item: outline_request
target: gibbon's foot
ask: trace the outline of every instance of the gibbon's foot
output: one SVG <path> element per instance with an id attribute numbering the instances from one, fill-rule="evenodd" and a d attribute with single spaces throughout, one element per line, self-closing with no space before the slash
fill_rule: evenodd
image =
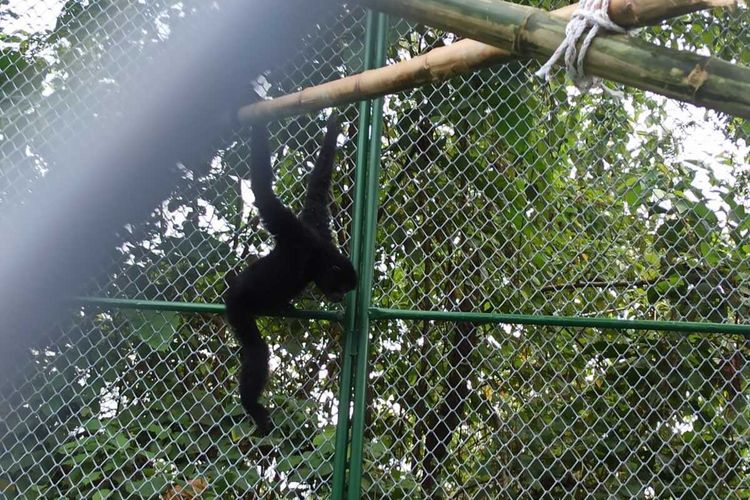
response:
<path id="1" fill-rule="evenodd" d="M 250 415 L 254 421 L 256 426 L 256 435 L 263 437 L 271 433 L 273 429 L 273 424 L 268 411 L 265 407 L 257 403 L 254 408 L 251 410 Z"/>

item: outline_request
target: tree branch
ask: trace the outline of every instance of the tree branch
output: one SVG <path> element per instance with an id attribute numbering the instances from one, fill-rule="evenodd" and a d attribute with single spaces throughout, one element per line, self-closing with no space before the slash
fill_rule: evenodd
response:
<path id="1" fill-rule="evenodd" d="M 543 292 L 569 290 L 588 288 L 634 288 L 656 284 L 664 278 L 659 277 L 654 279 L 631 281 L 611 281 L 599 280 L 582 282 L 546 285 L 540 288 L 539 291 Z"/>

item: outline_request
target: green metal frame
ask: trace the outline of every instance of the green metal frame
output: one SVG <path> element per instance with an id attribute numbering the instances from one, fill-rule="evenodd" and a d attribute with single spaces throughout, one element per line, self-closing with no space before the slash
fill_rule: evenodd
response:
<path id="1" fill-rule="evenodd" d="M 360 102 L 357 144 L 354 203 L 350 255 L 359 276 L 358 287 L 347 298 L 344 312 L 334 311 L 286 310 L 282 313 L 269 313 L 268 316 L 320 320 L 343 321 L 346 334 L 342 348 L 342 365 L 339 392 L 339 411 L 336 431 L 332 494 L 335 500 L 360 498 L 363 467 L 364 437 L 367 396 L 370 322 L 399 319 L 407 320 L 459 321 L 485 324 L 492 323 L 548 326 L 709 333 L 740 334 L 750 337 L 750 325 L 720 323 L 631 320 L 596 317 L 543 316 L 537 315 L 406 310 L 374 307 L 371 301 L 377 218 L 383 98 Z M 224 305 L 217 304 L 81 297 L 74 299 L 79 305 L 106 308 L 224 314 Z M 367 11 L 363 69 L 371 69 L 384 65 L 387 37 L 387 19 L 385 14 Z"/>
<path id="2" fill-rule="evenodd" d="M 369 145 L 371 136 L 370 132 L 372 121 L 372 101 L 364 101 L 359 104 L 359 118 L 357 140 L 354 205 L 353 209 L 350 254 L 353 264 L 358 271 L 359 277 L 358 287 L 347 298 L 344 324 L 346 335 L 343 353 L 339 395 L 339 410 L 337 426 L 332 497 L 337 500 L 342 499 L 346 488 L 347 470 L 350 436 L 350 412 L 354 382 L 354 367 L 357 362 L 359 342 L 357 324 L 358 305 L 361 300 L 363 260 L 361 254 L 367 194 L 366 189 Z M 371 69 L 375 67 L 375 54 L 374 47 L 381 41 L 376 39 L 378 14 L 368 10 L 366 18 L 366 35 L 364 53 L 364 69 Z"/>
<path id="3" fill-rule="evenodd" d="M 356 365 L 351 437 L 351 449 L 348 499 L 359 499 L 362 471 L 363 442 L 367 398 L 367 383 L 369 371 L 369 332 L 371 297 L 372 293 L 377 219 L 380 158 L 380 151 L 383 117 L 383 97 L 372 101 L 370 136 L 367 163 L 364 167 L 366 173 L 364 201 L 365 207 L 359 259 L 358 275 L 359 279 L 356 295 L 356 300 L 354 330 L 348 334 L 356 339 Z M 374 67 L 384 66 L 387 34 L 387 17 L 380 12 L 376 16 L 375 31 L 375 46 Z"/>
<path id="4" fill-rule="evenodd" d="M 93 297 L 78 297 L 73 300 L 79 304 L 107 308 L 147 310 L 152 311 L 162 311 L 217 314 L 224 314 L 225 306 L 221 304 L 160 301 L 154 300 L 120 299 Z M 270 312 L 262 316 L 269 317 L 278 317 L 302 319 L 310 319 L 340 321 L 344 316 L 342 312 L 337 311 L 290 309 L 282 312 Z"/>
<path id="5" fill-rule="evenodd" d="M 402 319 L 409 320 L 458 321 L 479 324 L 497 323 L 508 324 L 518 324 L 542 326 L 579 327 L 627 330 L 675 331 L 687 333 L 706 333 L 739 334 L 750 336 L 750 325 L 725 323 L 662 321 L 652 320 L 632 320 L 596 317 L 555 316 L 491 313 L 480 313 L 444 311 L 425 311 L 405 310 L 373 307 L 369 309 L 371 319 L 382 320 Z"/>
<path id="6" fill-rule="evenodd" d="M 367 320 L 391 320 L 396 319 L 470 322 L 480 324 L 519 324 L 543 326 L 578 327 L 662 331 L 677 331 L 687 333 L 710 333 L 750 335 L 750 325 L 729 323 L 615 319 L 603 317 L 549 316 L 539 315 L 457 312 L 459 311 L 423 311 L 373 307 L 367 306 Z M 74 300 L 83 305 L 109 308 L 220 314 L 224 314 L 224 305 L 200 303 L 159 301 L 131 299 L 118 299 L 91 297 L 79 297 Z M 340 321 L 353 321 L 353 316 L 336 311 L 291 309 L 280 313 L 270 312 L 264 316 L 272 317 Z M 347 310 L 353 314 L 353 308 L 347 305 Z"/>

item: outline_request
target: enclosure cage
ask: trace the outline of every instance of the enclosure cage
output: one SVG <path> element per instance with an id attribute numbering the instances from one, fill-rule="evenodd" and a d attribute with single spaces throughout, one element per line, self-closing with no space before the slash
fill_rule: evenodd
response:
<path id="1" fill-rule="evenodd" d="M 128 225 L 107 269 L 72 303 L 69 318 L 19 364 L 0 399 L 0 494 L 9 498 L 742 498 L 750 496 L 750 431 L 747 387 L 750 323 L 750 123 L 609 81 L 587 92 L 576 91 L 559 71 L 549 84 L 533 76 L 539 61 L 510 62 L 338 108 L 344 123 L 333 186 L 333 232 L 359 271 L 360 285 L 344 308 L 335 308 L 311 289 L 288 314 L 261 319 L 260 328 L 272 347 L 272 373 L 266 396 L 276 428 L 269 437 L 257 438 L 237 396 L 238 348 L 222 315 L 225 277 L 268 250 L 272 242 L 253 207 L 248 172 L 249 144 L 245 128 L 226 138 L 206 169 L 184 172 L 180 184 L 146 219 Z M 73 108 L 85 122 L 92 97 L 119 85 L 106 71 L 127 75 L 146 46 L 168 40 L 171 28 L 194 14 L 190 2 L 105 0 L 0 2 L 2 206 L 21 204 L 50 167 L 43 159 L 51 137 L 78 127 L 56 110 Z M 300 42 L 298 53 L 249 83 L 268 99 L 413 57 L 461 39 L 455 34 L 350 5 L 337 9 Z M 716 55 L 738 65 L 750 65 L 750 13 L 740 4 L 728 9 L 701 10 L 631 34 L 660 46 Z M 276 193 L 297 212 L 328 111 L 323 110 L 271 122 Z M 562 5 L 534 1 L 534 7 L 550 10 Z"/>

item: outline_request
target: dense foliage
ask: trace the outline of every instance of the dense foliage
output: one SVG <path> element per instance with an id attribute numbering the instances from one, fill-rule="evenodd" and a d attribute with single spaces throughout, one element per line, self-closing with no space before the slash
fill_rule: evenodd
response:
<path id="1" fill-rule="evenodd" d="M 750 167 L 748 122 L 673 104 L 656 96 L 627 88 L 620 99 L 601 91 L 581 96 L 558 81 L 546 86 L 529 75 L 536 63 L 514 63 L 386 98 L 373 301 L 379 307 L 635 319 L 745 323 L 750 312 Z M 743 338 L 729 335 L 517 325 L 474 325 L 419 321 L 379 321 L 373 324 L 363 494 L 369 498 L 412 498 L 419 495 L 458 498 L 624 497 L 689 498 L 747 496 L 748 416 L 746 385 L 750 347 Z M 279 433 L 258 441 L 236 398 L 237 350 L 220 314 L 106 309 L 86 305 L 46 351 L 38 352 L 0 404 L 0 489 L 10 496 L 59 498 L 182 497 L 226 498 L 259 495 L 327 497 L 331 488 L 343 328 L 336 322 L 277 319 L 263 321 L 275 355 L 270 399 Z M 43 160 L 54 134 L 74 130 L 75 124 L 55 123 L 55 107 L 77 102 L 124 84 L 98 75 L 113 60 L 137 65 L 139 48 L 169 36 L 169 25 L 197 12 L 183 3 L 80 2 L 68 0 L 49 32 L 1 34 L 2 202 L 14 204 L 48 167 Z M 261 228 L 248 189 L 248 146 L 240 132 L 226 139 L 212 163 L 184 170 L 184 183 L 145 222 L 126 228 L 125 241 L 92 293 L 109 297 L 220 304 L 226 275 L 267 250 L 269 238 Z M 267 73 L 256 85 L 272 96 L 361 70 L 363 27 L 361 11 L 343 12 L 305 42 L 297 58 Z M 746 8 L 688 16 L 641 34 L 651 41 L 690 50 L 703 50 L 742 64 L 750 63 L 750 19 Z M 299 209 L 309 160 L 317 149 L 323 116 L 293 118 L 276 126 L 277 189 L 292 206 Z M 349 242 L 357 116 L 354 106 L 342 110 L 348 123 L 335 182 L 335 232 L 342 246 Z M 425 27 L 394 23 L 389 38 L 389 59 L 396 62 L 455 39 Z M 705 155 L 693 154 L 692 142 L 704 141 L 703 133 L 719 141 Z M 327 307 L 312 293 L 298 304 L 313 309 Z M 18 15 L 0 1 L 0 22 Z"/>

